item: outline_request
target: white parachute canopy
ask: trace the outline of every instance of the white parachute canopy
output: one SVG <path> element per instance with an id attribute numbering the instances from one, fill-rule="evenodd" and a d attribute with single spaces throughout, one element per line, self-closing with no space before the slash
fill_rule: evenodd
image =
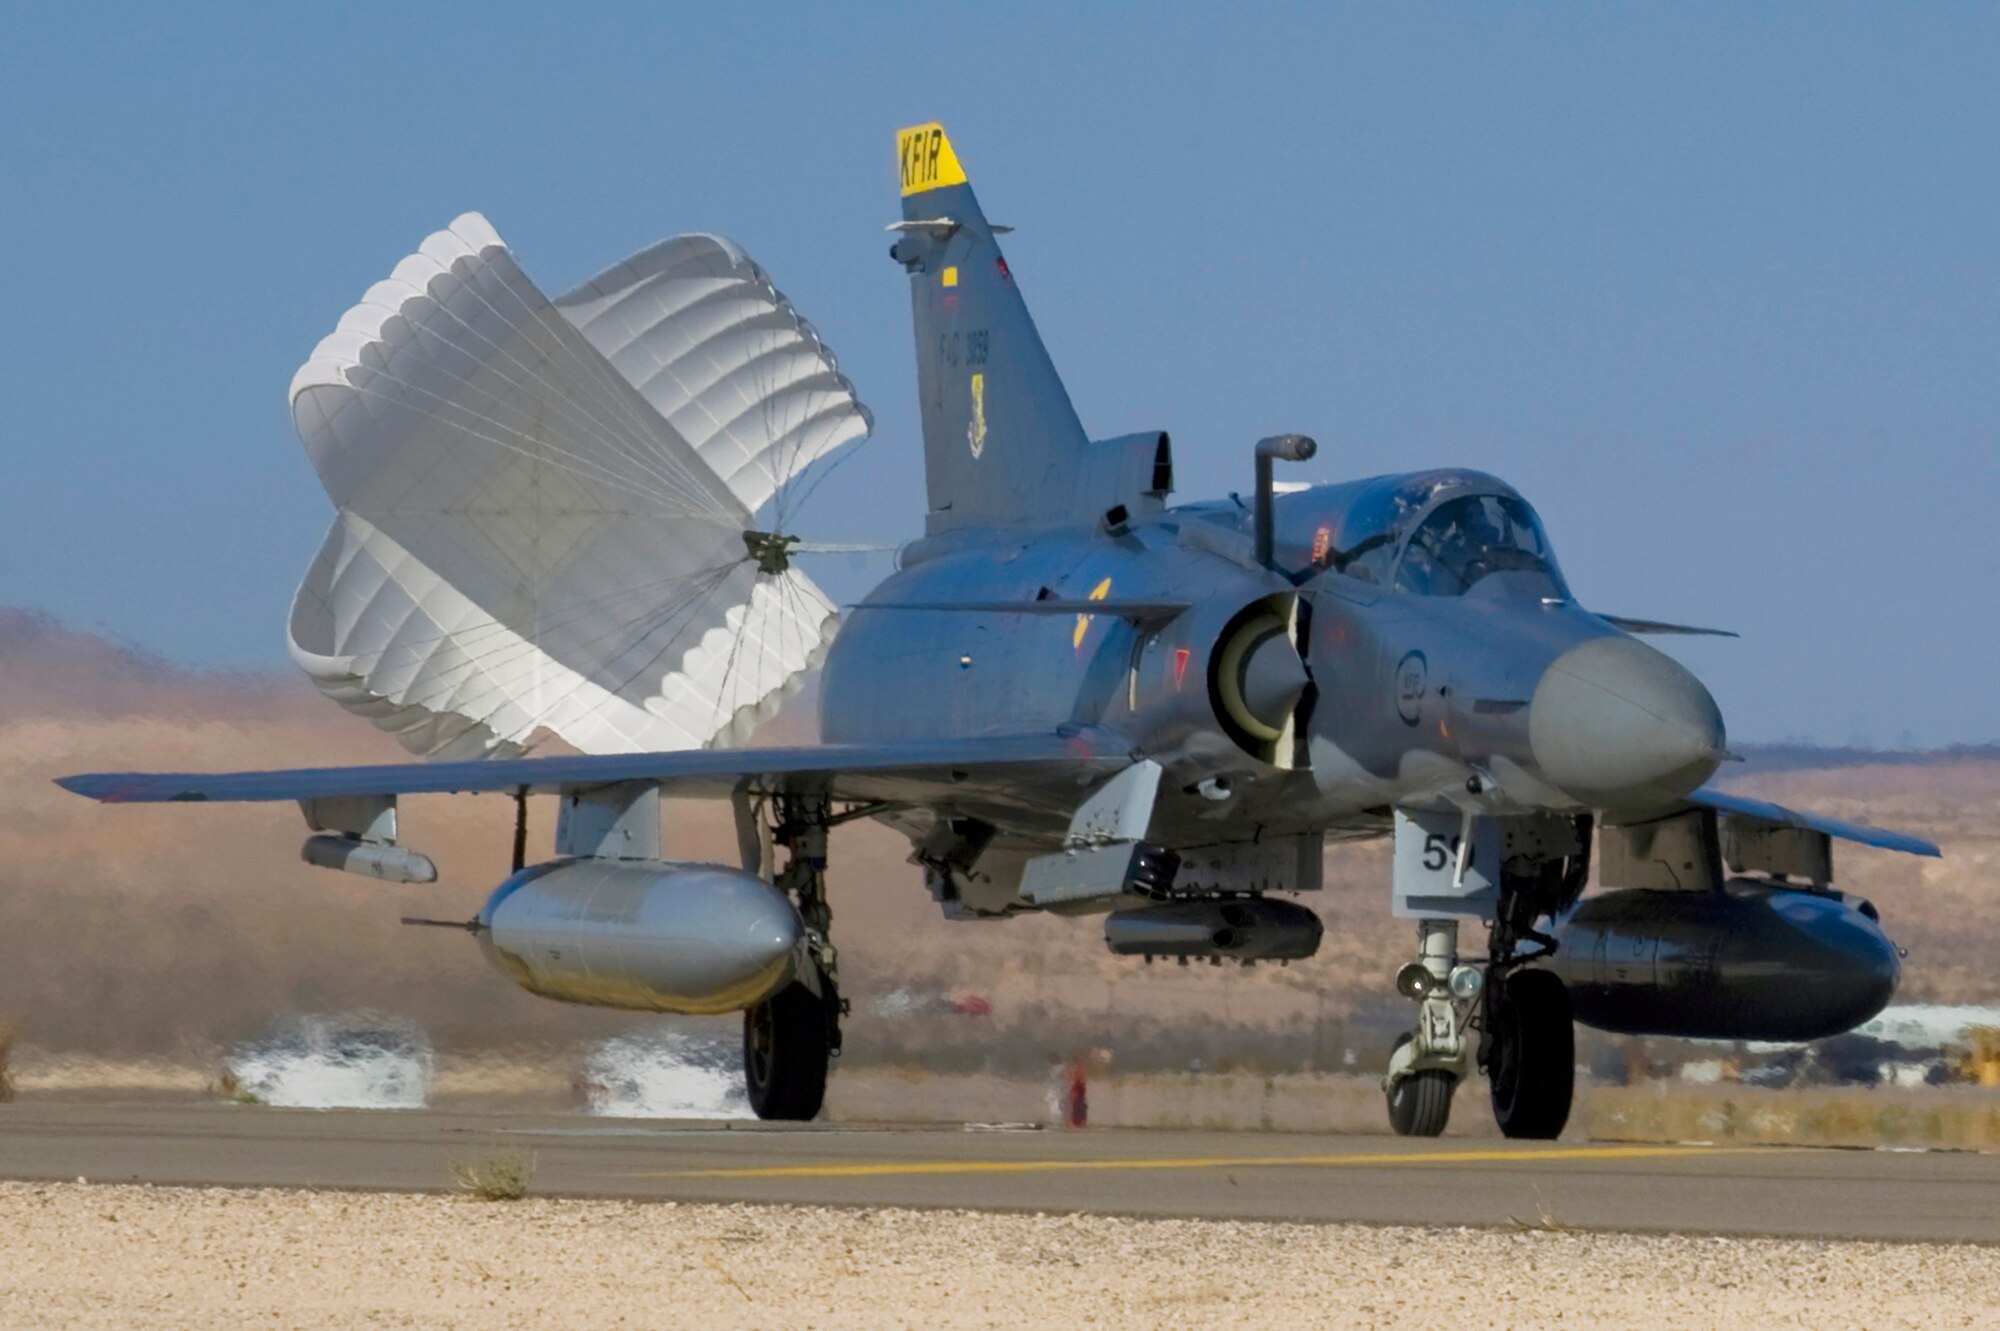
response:
<path id="1" fill-rule="evenodd" d="M 821 656 L 837 622 L 833 604 L 759 534 L 758 513 L 781 525 L 797 478 L 814 463 L 867 435 L 873 422 L 817 334 L 742 250 L 717 236 L 680 236 L 650 247 L 553 302 L 528 279 L 485 217 L 470 212 L 430 237 L 342 318 L 292 381 L 296 428 L 339 513 L 293 604 L 290 651 L 323 692 L 427 757 L 516 756 L 547 732 L 588 753 L 662 751 L 739 742 Z"/>

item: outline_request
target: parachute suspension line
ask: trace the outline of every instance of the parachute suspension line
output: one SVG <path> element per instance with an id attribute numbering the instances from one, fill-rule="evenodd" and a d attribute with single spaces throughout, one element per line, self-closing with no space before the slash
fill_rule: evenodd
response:
<path id="1" fill-rule="evenodd" d="M 635 421 L 633 430 L 622 433 L 614 424 L 600 420 L 589 409 L 542 376 L 529 371 L 515 382 L 537 381 L 547 392 L 540 399 L 553 398 L 579 418 L 572 433 L 580 441 L 602 443 L 610 455 L 608 461 L 556 446 L 542 435 L 528 435 L 491 411 L 441 398 L 445 406 L 519 439 L 532 451 L 553 451 L 593 466 L 597 477 L 617 489 L 644 494 L 662 503 L 679 502 L 688 515 L 728 521 L 730 510 L 713 495 L 710 487 L 668 454 L 647 442 L 644 431 Z M 462 376 L 451 376 L 471 390 L 477 386 Z M 614 469 L 609 462 L 629 464 L 623 469 Z M 508 446 L 504 439 L 490 439 L 500 446 Z M 516 359 L 501 350 L 508 360 Z"/>
<path id="2" fill-rule="evenodd" d="M 780 438 L 795 437 L 790 463 L 785 467 L 775 503 L 777 530 L 785 531 L 809 504 L 813 495 L 826 478 L 867 445 L 872 438 L 872 431 L 816 473 L 800 493 L 805 476 L 824 455 L 815 441 L 809 446 L 808 440 L 814 438 L 808 427 L 822 418 L 821 400 L 829 404 L 828 416 L 836 414 L 841 400 L 846 394 L 828 386 L 824 376 L 816 376 L 798 421 L 793 423 Z M 806 324 L 805 331 L 825 355 L 836 383 L 840 382 L 837 365 L 818 337 L 817 330 Z M 832 424 L 821 422 L 817 434 L 822 438 L 831 433 Z M 790 465 L 809 457 L 803 466 Z"/>
<path id="3" fill-rule="evenodd" d="M 767 421 L 767 432 L 776 440 L 779 453 L 779 467 L 773 505 L 778 530 L 785 531 L 795 516 L 789 509 L 790 491 L 797 477 L 797 465 L 806 452 L 807 436 L 799 429 L 810 416 L 814 390 L 810 390 L 797 405 L 798 418 Z M 775 296 L 775 290 L 766 282 L 766 288 Z M 788 401 L 786 407 L 788 414 L 792 404 Z M 790 444 L 789 453 L 785 452 L 788 440 Z"/>
<path id="4" fill-rule="evenodd" d="M 670 486 L 677 478 L 687 493 L 705 502 L 717 518 L 729 520 L 729 507 L 715 497 L 707 480 L 661 450 L 647 446 L 648 424 L 624 397 L 630 386 L 607 379 L 601 359 L 583 356 L 572 351 L 568 338 L 582 336 L 545 298 L 538 306 L 527 301 L 509 284 L 501 283 L 523 314 L 550 333 L 552 341 L 584 378 L 599 385 L 618 416 L 623 417 L 623 433 L 618 420 L 600 418 L 587 404 L 579 403 L 541 373 L 479 334 L 448 308 L 444 311 L 464 328 L 522 370 L 526 377 L 548 390 L 550 394 L 575 407 L 588 422 L 599 427 L 604 442 L 621 451 L 626 458 L 645 468 L 652 459 L 651 470 Z M 492 302 L 484 288 L 467 284 L 473 295 L 504 321 L 509 317 Z M 506 266 L 533 290 L 509 253 Z M 550 323 L 546 315 L 552 313 L 561 325 Z M 491 266 L 482 269 L 482 275 L 492 272 Z"/>
<path id="5" fill-rule="evenodd" d="M 458 414 L 472 417 L 500 432 L 512 433 L 528 442 L 518 443 L 470 427 L 441 411 L 426 413 L 439 420 L 452 420 L 468 435 L 502 449 L 531 459 L 542 458 L 582 481 L 594 480 L 644 494 L 664 511 L 692 519 L 734 521 L 733 516 L 683 502 L 677 494 L 654 484 L 647 484 L 629 476 L 621 476 L 583 456 L 526 435 L 498 419 L 458 407 Z M 405 388 L 410 394 L 428 397 L 448 408 L 457 406 L 435 394 L 379 370 L 374 376 Z M 377 398 L 394 405 L 406 405 L 406 399 L 382 392 L 371 385 L 348 385 L 358 395 Z M 452 514 L 452 509 L 432 510 L 404 509 L 392 506 L 374 510 L 378 514 L 421 516 Z"/>
<path id="6" fill-rule="evenodd" d="M 774 499 L 775 526 L 783 532 L 796 522 L 818 480 L 801 495 L 799 487 L 804 475 L 823 454 L 820 442 L 831 433 L 831 427 L 822 419 L 825 409 L 822 404 L 830 402 L 837 410 L 839 394 L 833 393 L 826 385 L 824 375 L 813 377 L 811 386 L 803 396 L 796 419 L 774 423 L 774 436 L 782 450 L 789 444 L 789 456 L 784 460 Z M 844 459 L 844 454 L 830 465 L 836 468 Z M 817 333 L 812 331 L 813 341 L 818 344 Z M 865 437 L 853 451 L 866 443 Z"/>
<path id="7" fill-rule="evenodd" d="M 438 419 L 455 422 L 466 416 L 491 428 L 493 434 L 463 426 L 467 433 L 500 447 L 532 456 L 556 454 L 580 464 L 565 468 L 580 480 L 595 479 L 622 491 L 642 493 L 664 507 L 677 508 L 683 516 L 730 522 L 734 518 L 700 479 L 680 468 L 678 473 L 666 464 L 679 465 L 661 451 L 647 447 L 643 438 L 618 431 L 612 424 L 599 419 L 585 406 L 470 327 L 456 313 L 446 309 L 441 312 L 523 371 L 514 382 L 538 382 L 547 393 L 579 419 L 581 436 L 604 444 L 614 460 L 630 464 L 631 470 L 621 472 L 590 456 L 554 444 L 542 434 L 529 434 L 492 412 L 446 399 L 382 371 L 380 377 L 438 402 L 445 409 L 429 413 Z M 468 378 L 445 372 L 469 389 L 477 388 Z M 499 435 L 511 435 L 524 442 L 515 445 Z"/>
<path id="8" fill-rule="evenodd" d="M 596 646 L 606 638 L 636 628 L 642 629 L 631 644 L 605 660 L 607 667 L 658 630 L 669 626 L 680 616 L 699 608 L 729 573 L 747 561 L 740 560 L 689 579 L 682 592 L 631 624 L 617 625 L 580 646 Z M 433 707 L 448 700 L 445 696 L 469 681 L 473 666 L 481 664 L 481 658 L 470 658 L 463 678 L 454 681 L 449 675 L 439 681 L 436 692 L 407 699 L 418 706 Z M 606 689 L 614 695 L 670 651 L 686 634 L 685 627 L 636 669 Z M 490 680 L 485 692 L 454 699 L 462 705 L 480 706 L 506 690 L 504 685 Z M 534 645 L 517 641 L 485 654 L 488 658 L 536 650 Z"/>
<path id="9" fill-rule="evenodd" d="M 628 422 L 632 430 L 622 433 L 614 423 L 602 420 L 553 382 L 475 328 L 445 302 L 432 298 L 438 312 L 465 332 L 468 338 L 490 349 L 495 362 L 503 360 L 512 364 L 520 373 L 510 377 L 514 383 L 536 383 L 551 397 L 566 405 L 589 427 L 585 435 L 607 445 L 619 459 L 633 463 L 659 482 L 655 492 L 664 499 L 684 492 L 708 500 L 707 487 L 690 474 L 683 474 L 676 488 L 676 476 L 648 460 L 643 450 L 644 427 L 636 418 Z M 520 434 L 502 419 L 473 407 L 444 401 L 446 405 L 510 433 Z M 471 283 L 463 283 L 466 290 L 503 321 L 509 317 Z M 467 377 L 440 365 L 446 376 L 489 399 L 492 393 L 481 390 Z M 571 354 L 570 361 L 601 384 L 602 375 L 580 357 Z M 605 478 L 616 484 L 632 486 L 637 478 L 620 477 L 608 471 Z M 526 309 L 526 302 L 516 296 L 516 303 Z M 714 513 L 721 517 L 725 510 L 715 506 Z M 561 333 L 557 334 L 557 345 L 562 346 Z"/>
<path id="10" fill-rule="evenodd" d="M 803 632 L 798 623 L 793 622 L 790 614 L 780 614 L 781 634 L 789 634 L 790 640 L 781 637 L 780 656 L 783 661 L 800 659 L 810 663 L 811 653 L 803 641 Z M 802 598 L 797 586 L 790 578 L 782 580 L 780 588 L 785 609 L 800 611 L 799 623 L 804 623 L 806 612 L 801 604 Z"/>
<path id="11" fill-rule="evenodd" d="M 671 581 L 682 584 L 683 595 L 661 602 L 649 602 L 645 613 L 634 620 L 618 622 L 596 638 L 584 641 L 581 646 L 594 646 L 615 635 L 635 627 L 642 628 L 641 638 L 669 620 L 688 598 L 707 590 L 704 581 L 710 571 L 718 575 L 726 573 L 734 564 Z M 539 651 L 538 645 L 519 636 L 515 630 L 499 625 L 513 636 L 482 652 L 460 653 L 460 659 L 452 669 L 470 672 L 478 667 L 506 664 L 516 657 Z M 435 646 L 464 646 L 461 633 L 449 631 L 429 640 Z M 581 617 L 581 610 L 571 610 L 566 620 L 552 619 L 543 623 L 545 628 L 563 627 Z M 448 671 L 441 684 L 449 684 L 450 676 Z M 487 625 L 497 625 L 499 621 L 489 620 Z"/>
<path id="12" fill-rule="evenodd" d="M 732 705 L 730 684 L 735 675 L 736 665 L 744 640 L 748 633 L 752 610 L 755 606 L 757 587 L 754 572 L 750 596 L 742 608 L 742 613 L 737 619 L 721 678 L 716 683 L 715 708 L 710 724 L 711 732 L 720 737 L 733 726 L 736 708 Z M 713 738 L 710 742 L 711 747 L 717 747 Z"/>
<path id="13" fill-rule="evenodd" d="M 468 707 L 479 707 L 508 693 L 507 686 L 489 670 L 485 677 L 486 688 L 477 692 L 468 691 L 487 661 L 474 659 L 463 662 L 436 680 L 430 691 L 410 696 L 402 701 L 433 710 L 452 703 Z M 663 624 L 687 609 L 691 603 L 706 594 L 708 585 L 691 589 L 656 612 Z M 533 647 L 517 640 L 506 647 L 486 653 L 486 658 L 504 665 Z"/>
<path id="14" fill-rule="evenodd" d="M 808 506 L 820 485 L 851 458 L 862 451 L 873 438 L 872 433 L 836 457 L 826 466 L 818 471 L 797 501 L 796 509 L 801 510 Z"/>
<path id="15" fill-rule="evenodd" d="M 447 642 L 464 648 L 496 635 L 516 635 L 506 638 L 501 648 L 467 657 L 468 661 L 488 661 L 501 650 L 531 650 L 533 645 L 521 642 L 515 630 L 504 622 L 491 616 L 480 622 L 419 637 L 396 634 L 396 640 L 376 653 L 375 659 L 383 665 Z M 686 583 L 690 579 L 711 572 L 725 571 L 741 561 L 730 561 L 725 564 L 612 589 L 594 595 L 566 597 L 563 611 L 541 621 L 547 629 L 560 629 L 617 600 L 646 595 L 649 612 L 660 604 L 650 594 L 667 586 Z M 301 591 L 331 611 L 331 605 L 315 590 Z"/>
<path id="16" fill-rule="evenodd" d="M 634 669 L 616 682 L 611 691 L 618 694 L 634 680 L 654 668 L 682 640 L 693 624 L 683 626 L 661 647 Z M 704 606 L 710 595 L 719 589 L 727 580 L 748 563 L 747 559 L 737 561 L 718 570 L 704 580 L 703 586 L 696 590 L 690 599 Z M 612 656 L 609 661 L 616 661 L 624 652 Z M 659 626 L 664 628 L 668 620 L 663 620 Z M 685 653 L 681 664 L 685 666 Z M 692 651 L 698 643 L 687 650 Z"/>

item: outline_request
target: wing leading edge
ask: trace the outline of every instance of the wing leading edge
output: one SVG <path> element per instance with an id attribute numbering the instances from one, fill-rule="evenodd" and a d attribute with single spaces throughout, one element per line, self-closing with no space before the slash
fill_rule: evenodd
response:
<path id="1" fill-rule="evenodd" d="M 1050 733 L 888 743 L 399 764 L 223 773 L 95 773 L 58 778 L 58 786 L 103 803 L 288 801 L 354 796 L 494 792 L 552 793 L 629 781 L 654 782 L 672 796 L 726 798 L 742 789 L 755 793 L 818 793 L 840 799 L 927 802 L 953 794 L 1003 795 L 1014 788 L 1060 791 L 1066 782 L 1089 786 L 1136 761 L 1129 742 L 1112 732 L 1089 726 Z"/>
<path id="2" fill-rule="evenodd" d="M 1942 858 L 1942 851 L 1934 843 L 1911 835 L 1793 810 L 1774 803 L 1704 788 L 1687 797 L 1689 803 L 1740 819 L 1815 832 L 1826 836 L 1876 848 L 1923 856 Z"/>

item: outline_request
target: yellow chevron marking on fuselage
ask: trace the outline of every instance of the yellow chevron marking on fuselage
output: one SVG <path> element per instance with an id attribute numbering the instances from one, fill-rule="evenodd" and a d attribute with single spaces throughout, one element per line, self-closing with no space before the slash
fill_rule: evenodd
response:
<path id="1" fill-rule="evenodd" d="M 984 408 L 984 373 L 971 374 L 969 389 L 970 395 L 971 417 L 967 430 L 968 444 L 972 455 L 976 460 L 982 455 L 987 433 Z"/>
<path id="2" fill-rule="evenodd" d="M 1080 650 L 1083 639 L 1094 616 L 1080 613 L 1076 618 L 1076 622 L 1073 634 L 1073 650 Z M 1107 576 L 1089 593 L 1088 598 L 1093 601 L 1103 601 L 1111 590 L 1113 580 Z"/>

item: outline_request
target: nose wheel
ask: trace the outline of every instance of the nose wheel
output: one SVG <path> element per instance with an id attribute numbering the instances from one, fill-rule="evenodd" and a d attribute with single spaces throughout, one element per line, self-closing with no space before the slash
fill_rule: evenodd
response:
<path id="1" fill-rule="evenodd" d="M 1390 1121 L 1394 1132 L 1400 1136 L 1436 1137 L 1442 1134 L 1449 1120 L 1452 1098 L 1458 1079 L 1452 1072 L 1440 1069 L 1426 1069 L 1411 1072 L 1391 1082 L 1385 1093 Z M 1415 1038 L 1407 1033 L 1400 1037 L 1395 1047 L 1396 1055 Z"/>
<path id="2" fill-rule="evenodd" d="M 1416 1029 L 1399 1037 L 1392 1051 L 1383 1085 L 1391 1127 L 1399 1136 L 1440 1136 L 1448 1122 L 1454 1089 L 1470 1070 L 1471 1052 L 1467 1038 L 1478 972 L 1458 965 L 1456 952 L 1457 922 L 1446 919 L 1427 919 L 1418 923 L 1419 959 L 1405 966 L 1397 976 L 1397 990 L 1418 1003 Z"/>

